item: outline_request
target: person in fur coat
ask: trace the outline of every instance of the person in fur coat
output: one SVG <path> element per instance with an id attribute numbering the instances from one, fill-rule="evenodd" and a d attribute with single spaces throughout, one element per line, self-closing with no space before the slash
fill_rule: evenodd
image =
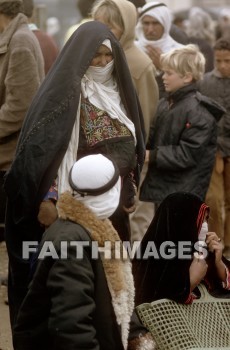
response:
<path id="1" fill-rule="evenodd" d="M 74 164 L 70 172 L 70 182 L 72 193 L 67 191 L 60 196 L 57 205 L 59 217 L 44 234 L 39 251 L 37 267 L 27 295 L 20 309 L 14 331 L 14 350 L 27 349 L 53 349 L 57 350 L 88 349 L 95 350 L 154 349 L 154 342 L 145 328 L 138 323 L 133 314 L 134 304 L 134 285 L 130 259 L 120 258 L 116 255 L 121 246 L 117 247 L 120 240 L 119 236 L 108 217 L 116 210 L 120 200 L 121 179 L 117 165 L 111 160 L 101 154 L 97 154 L 83 157 Z M 52 255 L 44 248 L 52 243 Z M 129 330 L 132 316 L 132 326 L 135 331 Z M 65 242 L 67 248 L 63 248 Z"/>

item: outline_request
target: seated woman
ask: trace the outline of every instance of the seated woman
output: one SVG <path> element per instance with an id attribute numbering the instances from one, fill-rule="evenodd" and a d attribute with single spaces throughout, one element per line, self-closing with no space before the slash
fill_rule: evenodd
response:
<path id="1" fill-rule="evenodd" d="M 197 297 L 194 291 L 196 287 L 202 280 L 206 281 L 209 291 L 215 295 L 224 294 L 225 297 L 230 297 L 230 262 L 222 256 L 222 244 L 216 233 L 212 232 L 208 232 L 208 227 L 207 222 L 209 214 L 209 207 L 195 195 L 184 192 L 177 192 L 166 197 L 159 207 L 141 243 L 139 256 L 137 253 L 133 263 L 134 276 L 136 291 L 136 304 L 167 298 L 178 302 L 187 304 L 192 302 Z M 207 247 L 202 246 L 205 240 Z"/>

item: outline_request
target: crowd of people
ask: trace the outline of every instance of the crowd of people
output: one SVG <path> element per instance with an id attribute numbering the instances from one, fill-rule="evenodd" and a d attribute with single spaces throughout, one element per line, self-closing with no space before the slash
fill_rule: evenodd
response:
<path id="1" fill-rule="evenodd" d="M 137 316 L 135 306 L 147 302 L 167 298 L 179 303 L 190 304 L 199 297 L 198 284 L 203 282 L 212 296 L 230 298 L 230 108 L 228 98 L 230 75 L 230 33 L 218 23 L 216 29 L 209 14 L 203 9 L 195 7 L 191 9 L 185 27 L 179 28 L 174 24 L 171 11 L 164 3 L 153 1 L 101 0 L 77 2 L 83 18 L 66 33 L 65 45 L 60 49 L 51 37 L 36 26 L 33 18 L 34 0 L 0 0 L 0 125 L 0 148 L 1 240 L 5 240 L 9 259 L 8 284 L 8 299 L 14 349 L 81 349 L 152 350 L 157 347 L 153 338 Z M 182 242 L 189 242 L 189 254 L 181 256 Z M 134 244 L 134 256 L 130 253 Z"/>

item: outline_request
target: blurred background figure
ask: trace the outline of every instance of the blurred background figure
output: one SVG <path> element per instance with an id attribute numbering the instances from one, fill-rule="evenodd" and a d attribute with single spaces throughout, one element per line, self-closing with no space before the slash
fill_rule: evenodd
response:
<path id="1" fill-rule="evenodd" d="M 228 35 L 229 37 L 230 33 L 230 8 L 222 8 L 219 15 L 217 22 L 216 31 L 216 39 L 217 39 L 223 36 Z"/>
<path id="2" fill-rule="evenodd" d="M 6 173 L 9 169 L 13 160 L 20 131 L 26 114 L 32 100 L 44 76 L 44 63 L 42 53 L 38 41 L 28 27 L 27 17 L 23 13 L 23 7 L 22 0 L 0 0 L 0 50 L 1 54 L 0 63 L 0 199 L 0 208 L 1 240 L 4 239 L 3 235 L 4 231 L 6 204 L 6 196 L 3 189 L 4 177 Z M 13 280 L 9 278 L 9 288 Z M 6 234 L 5 238 L 8 247 L 8 238 Z"/>
<path id="3" fill-rule="evenodd" d="M 82 18 L 81 18 L 80 22 L 77 23 L 71 26 L 67 31 L 65 35 L 64 42 L 65 44 L 67 41 L 73 33 L 81 24 L 86 22 L 90 20 L 92 20 L 91 15 L 90 16 L 92 5 L 94 4 L 95 0 L 77 0 L 76 3 L 77 10 L 80 12 Z"/>
<path id="4" fill-rule="evenodd" d="M 230 83 L 230 37 L 225 37 L 217 40 L 216 44 L 214 45 L 215 65 L 215 69 L 211 72 L 205 74 L 204 79 L 199 82 L 199 88 L 201 93 L 214 99 L 226 109 L 226 112 L 218 124 L 218 132 L 216 161 L 213 170 L 211 179 L 206 197 L 206 203 L 211 207 L 210 224 L 210 230 L 218 233 L 224 244 L 224 254 L 226 258 L 230 259 L 230 103 L 229 99 Z"/>
<path id="5" fill-rule="evenodd" d="M 185 30 L 189 38 L 189 42 L 198 45 L 199 49 L 204 55 L 206 60 L 205 71 L 206 72 L 213 70 L 214 66 L 214 56 L 213 47 L 215 40 L 215 27 L 214 22 L 212 18 L 204 9 L 197 7 L 192 7 L 190 11 L 189 10 L 188 20 L 186 21 Z"/>
<path id="6" fill-rule="evenodd" d="M 23 0 L 23 10 L 24 14 L 28 17 L 29 25 L 29 27 L 33 32 L 37 38 L 39 42 L 43 56 L 44 60 L 45 69 L 45 73 L 46 75 L 54 62 L 57 56 L 59 51 L 57 46 L 54 40 L 46 33 L 38 28 L 36 24 L 35 25 L 33 17 L 34 5 L 34 1 L 32 0 Z"/>
<path id="7" fill-rule="evenodd" d="M 60 30 L 61 28 L 59 19 L 56 17 L 48 17 L 46 23 L 47 28 L 46 31 L 49 36 L 52 37 L 56 44 L 59 49 L 62 47 L 62 42 Z"/>

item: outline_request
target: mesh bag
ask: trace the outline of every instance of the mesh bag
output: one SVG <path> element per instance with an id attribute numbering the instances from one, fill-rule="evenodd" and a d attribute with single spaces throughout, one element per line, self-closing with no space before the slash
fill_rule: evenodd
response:
<path id="1" fill-rule="evenodd" d="M 205 286 L 201 285 L 199 287 L 201 294 L 200 299 L 195 299 L 192 305 L 185 305 L 177 303 L 168 299 L 163 299 L 149 303 L 145 303 L 137 306 L 137 312 L 140 319 L 147 329 L 151 332 L 159 350 L 200 350 L 211 349 L 219 350 L 226 349 L 230 350 L 230 299 L 214 298 L 208 292 Z"/>

